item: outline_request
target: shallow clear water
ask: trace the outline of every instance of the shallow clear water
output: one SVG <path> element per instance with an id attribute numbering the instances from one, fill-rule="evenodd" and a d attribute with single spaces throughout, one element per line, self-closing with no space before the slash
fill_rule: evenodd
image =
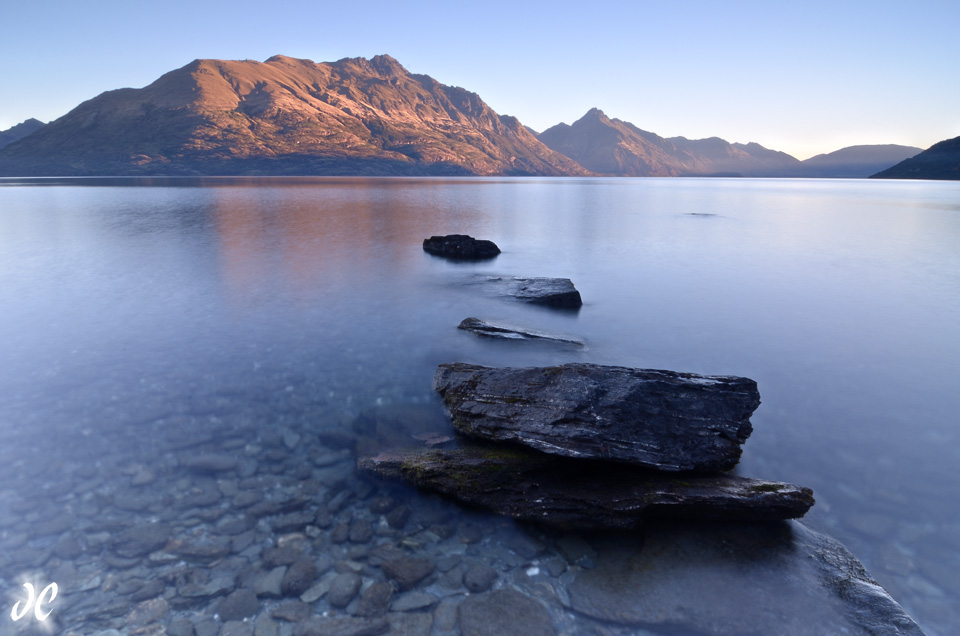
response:
<path id="1" fill-rule="evenodd" d="M 0 180 L 0 504 L 7 505 L 0 541 L 20 541 L 32 518 L 46 519 L 40 509 L 15 505 L 24 499 L 66 501 L 85 465 L 105 462 L 120 471 L 151 459 L 171 436 L 187 439 L 229 426 L 310 431 L 343 427 L 366 406 L 435 401 L 429 387 L 436 364 L 459 360 L 490 365 L 543 365 L 573 360 L 704 373 L 744 375 L 757 380 L 762 398 L 738 473 L 811 486 L 818 500 L 806 521 L 842 541 L 930 634 L 949 634 L 960 624 L 960 510 L 956 498 L 960 480 L 960 183 L 868 181 L 639 179 L 295 179 L 17 180 Z M 477 274 L 568 277 L 574 281 L 586 303 L 578 313 L 558 312 L 498 298 L 477 281 Z M 585 350 L 536 344 L 488 341 L 455 329 L 469 315 L 585 339 Z M 461 232 L 496 241 L 504 253 L 481 264 L 450 263 L 422 252 L 423 237 Z M 0 572 L 8 590 L 29 562 Z"/>

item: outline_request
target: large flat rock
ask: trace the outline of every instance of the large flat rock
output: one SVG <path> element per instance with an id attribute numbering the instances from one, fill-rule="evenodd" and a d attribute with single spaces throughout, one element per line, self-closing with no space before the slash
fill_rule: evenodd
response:
<path id="1" fill-rule="evenodd" d="M 661 633 L 724 636 L 814 636 L 835 635 L 856 636 L 922 636 L 922 630 L 867 572 L 859 561 L 839 543 L 794 521 L 781 524 L 756 524 L 736 523 L 703 525 L 671 522 L 649 523 L 640 536 L 593 537 L 590 544 L 599 552 L 595 568 L 581 571 L 567 589 L 572 608 L 581 614 L 612 623 Z"/>
<path id="2" fill-rule="evenodd" d="M 455 450 L 428 450 L 390 451 L 358 459 L 359 468 L 390 478 L 406 480 L 422 488 L 439 492 L 465 503 L 518 519 L 566 528 L 635 528 L 647 519 L 665 517 L 711 520 L 743 520 L 768 521 L 801 517 L 814 503 L 812 490 L 792 485 L 726 475 L 665 474 L 624 465 L 552 457 L 524 448 L 468 443 Z"/>
<path id="3" fill-rule="evenodd" d="M 434 386 L 448 407 L 457 430 L 474 438 L 521 443 L 543 452 L 571 457 L 616 460 L 664 471 L 688 471 L 713 472 L 732 469 L 740 459 L 741 445 L 753 430 L 748 418 L 761 402 L 755 381 L 735 376 L 703 376 L 687 373 L 575 363 L 552 367 L 492 368 L 462 363 L 440 364 L 434 378 Z"/>

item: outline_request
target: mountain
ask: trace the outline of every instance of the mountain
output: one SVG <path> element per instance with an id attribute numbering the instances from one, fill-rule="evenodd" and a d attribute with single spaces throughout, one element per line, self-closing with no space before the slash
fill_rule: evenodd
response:
<path id="1" fill-rule="evenodd" d="M 801 162 L 787 153 L 768 149 L 754 142 L 745 144 L 728 142 L 717 137 L 695 140 L 690 140 L 683 137 L 676 137 L 667 139 L 678 148 L 698 157 L 708 165 L 708 170 L 703 174 L 714 175 L 751 176 L 773 176 L 796 168 Z"/>
<path id="2" fill-rule="evenodd" d="M 692 140 L 682 137 L 666 138 L 640 129 L 631 123 L 609 118 L 599 109 L 593 108 L 571 125 L 561 123 L 542 132 L 538 138 L 550 148 L 575 160 L 587 169 L 600 174 L 620 176 L 763 176 L 799 165 L 799 161 L 790 155 L 767 149 L 755 143 L 745 144 L 731 144 L 719 138 Z"/>
<path id="3" fill-rule="evenodd" d="M 894 165 L 921 152 L 922 148 L 889 144 L 887 145 L 861 145 L 846 147 L 830 153 L 818 155 L 802 161 L 798 171 L 785 176 L 798 176 L 814 178 L 865 178 Z"/>
<path id="4" fill-rule="evenodd" d="M 498 115 L 475 94 L 462 88 L 446 86 L 425 75 L 411 74 L 392 57 L 347 58 L 328 64 L 277 55 L 264 62 L 248 61 L 197 60 L 166 74 L 144 88 L 111 90 L 86 102 L 16 144 L 0 150 L 0 175 L 327 174 L 568 175 L 587 174 L 577 163 L 549 149 L 513 117 Z"/>
<path id="5" fill-rule="evenodd" d="M 912 179 L 960 180 L 960 136 L 952 139 L 941 141 L 920 153 L 874 175 L 873 178 Z"/>
<path id="6" fill-rule="evenodd" d="M 0 132 L 0 149 L 4 148 L 12 143 L 21 139 L 45 126 L 45 124 L 37 119 L 31 118 L 6 130 Z"/>

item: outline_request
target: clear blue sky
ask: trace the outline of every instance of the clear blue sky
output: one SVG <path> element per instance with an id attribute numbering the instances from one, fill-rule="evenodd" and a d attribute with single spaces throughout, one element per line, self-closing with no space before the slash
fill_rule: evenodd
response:
<path id="1" fill-rule="evenodd" d="M 960 4 L 959 0 L 752 2 L 649 1 L 531 2 L 431 2 L 217 1 L 11 0 L 0 5 L 0 131 L 33 116 L 49 122 L 107 89 L 145 86 L 164 73 L 199 58 L 264 60 L 277 53 L 320 61 L 388 53 L 410 70 L 478 93 L 497 113 L 514 115 L 538 131 L 562 121 L 571 123 L 593 107 L 663 136 L 722 137 L 729 141 L 754 142 L 804 158 L 852 144 L 895 143 L 925 147 L 960 134 Z"/>

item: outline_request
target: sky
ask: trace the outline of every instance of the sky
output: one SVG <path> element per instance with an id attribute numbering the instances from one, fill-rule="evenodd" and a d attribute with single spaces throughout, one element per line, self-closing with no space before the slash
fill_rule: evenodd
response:
<path id="1" fill-rule="evenodd" d="M 592 107 L 664 137 L 720 137 L 732 142 L 756 142 L 802 159 L 850 145 L 895 143 L 923 147 L 960 135 L 960 45 L 956 44 L 960 15 L 959 0 L 725 1 L 566 1 L 404 2 L 247 1 L 10 0 L 0 5 L 0 131 L 31 117 L 50 122 L 105 90 L 147 85 L 166 72 L 200 58 L 265 60 L 276 53 L 320 62 L 389 53 L 410 71 L 478 93 L 492 108 L 540 131 L 560 122 L 573 123 Z"/>

